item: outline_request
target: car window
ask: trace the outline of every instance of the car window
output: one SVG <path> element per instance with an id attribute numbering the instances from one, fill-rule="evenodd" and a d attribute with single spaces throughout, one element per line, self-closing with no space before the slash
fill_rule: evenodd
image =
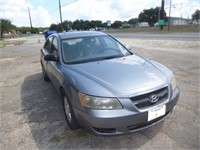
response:
<path id="1" fill-rule="evenodd" d="M 51 49 L 50 53 L 55 55 L 58 56 L 58 46 L 57 39 L 58 38 L 54 37 L 52 42 Z"/>
<path id="2" fill-rule="evenodd" d="M 117 42 L 116 42 L 111 38 L 108 36 L 104 38 L 105 44 L 106 42 L 106 47 L 109 47 L 115 49 L 118 47 Z"/>
<path id="3" fill-rule="evenodd" d="M 44 47 L 45 51 L 46 50 L 49 54 L 51 49 L 51 44 L 53 37 L 49 37 L 46 41 Z"/>
<path id="4" fill-rule="evenodd" d="M 92 61 L 104 59 L 109 59 L 117 57 L 122 57 L 126 55 L 130 55 L 130 52 L 129 52 L 117 41 L 111 37 L 107 35 L 102 35 L 104 36 L 90 36 L 70 39 L 66 39 L 62 40 L 62 51 L 63 59 L 65 63 L 78 63 Z"/>
<path id="5" fill-rule="evenodd" d="M 129 54 L 131 53 L 126 50 L 128 49 L 126 49 L 118 42 L 113 38 L 110 36 L 104 36 L 103 40 L 104 40 L 106 48 L 105 46 L 105 49 L 109 49 L 112 50 L 110 49 L 123 53 L 125 55 Z"/>

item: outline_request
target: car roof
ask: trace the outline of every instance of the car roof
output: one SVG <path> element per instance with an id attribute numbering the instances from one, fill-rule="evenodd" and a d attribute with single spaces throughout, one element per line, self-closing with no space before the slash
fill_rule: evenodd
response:
<path id="1" fill-rule="evenodd" d="M 106 35 L 108 35 L 102 32 L 94 31 L 74 31 L 72 32 L 68 32 L 58 33 L 58 34 L 62 40 L 63 39 L 74 38 L 80 37 L 93 36 Z"/>

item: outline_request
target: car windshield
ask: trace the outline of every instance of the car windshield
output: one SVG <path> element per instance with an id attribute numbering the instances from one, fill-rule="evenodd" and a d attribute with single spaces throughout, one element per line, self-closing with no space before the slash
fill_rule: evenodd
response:
<path id="1" fill-rule="evenodd" d="M 66 39 L 62 40 L 62 53 L 64 62 L 69 64 L 78 63 L 83 63 L 87 62 L 96 61 L 107 59 L 113 59 L 111 58 L 121 57 L 129 55 L 131 55 L 131 53 L 126 49 L 118 42 L 113 38 L 107 35 L 103 35 L 101 36 L 90 36 L 70 39 Z"/>

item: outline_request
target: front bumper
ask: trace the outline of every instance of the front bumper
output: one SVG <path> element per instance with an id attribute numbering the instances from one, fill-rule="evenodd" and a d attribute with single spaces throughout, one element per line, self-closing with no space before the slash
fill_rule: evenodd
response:
<path id="1" fill-rule="evenodd" d="M 168 101 L 163 104 L 166 105 L 166 113 L 162 116 L 153 120 L 149 121 L 147 121 L 148 115 L 148 111 L 139 111 L 135 109 L 130 109 L 133 107 L 131 103 L 126 108 L 117 110 L 98 110 L 85 108 L 83 113 L 81 110 L 80 110 L 74 107 L 74 111 L 80 126 L 87 130 L 89 132 L 98 135 L 115 135 L 126 134 L 138 131 L 144 129 L 148 128 L 160 122 L 169 116 L 172 112 L 174 108 L 174 107 L 177 103 L 179 96 L 179 88 L 177 88 L 173 93 L 171 97 Z M 127 106 L 127 101 L 126 104 Z"/>

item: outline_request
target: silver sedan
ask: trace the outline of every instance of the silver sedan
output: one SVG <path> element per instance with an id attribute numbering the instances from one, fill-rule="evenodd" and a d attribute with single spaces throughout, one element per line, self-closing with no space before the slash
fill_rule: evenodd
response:
<path id="1" fill-rule="evenodd" d="M 91 133 L 99 135 L 111 135 L 126 134 L 147 128 L 160 122 L 171 114 L 179 98 L 179 90 L 173 73 L 167 68 L 158 62 L 144 58 L 132 52 L 112 36 L 101 32 L 87 31 L 83 31 L 81 32 L 72 32 L 53 34 L 47 39 L 41 51 L 41 63 L 43 75 L 45 81 L 51 80 L 56 89 L 62 97 L 63 103 L 63 108 L 69 128 L 73 130 L 81 127 Z"/>

